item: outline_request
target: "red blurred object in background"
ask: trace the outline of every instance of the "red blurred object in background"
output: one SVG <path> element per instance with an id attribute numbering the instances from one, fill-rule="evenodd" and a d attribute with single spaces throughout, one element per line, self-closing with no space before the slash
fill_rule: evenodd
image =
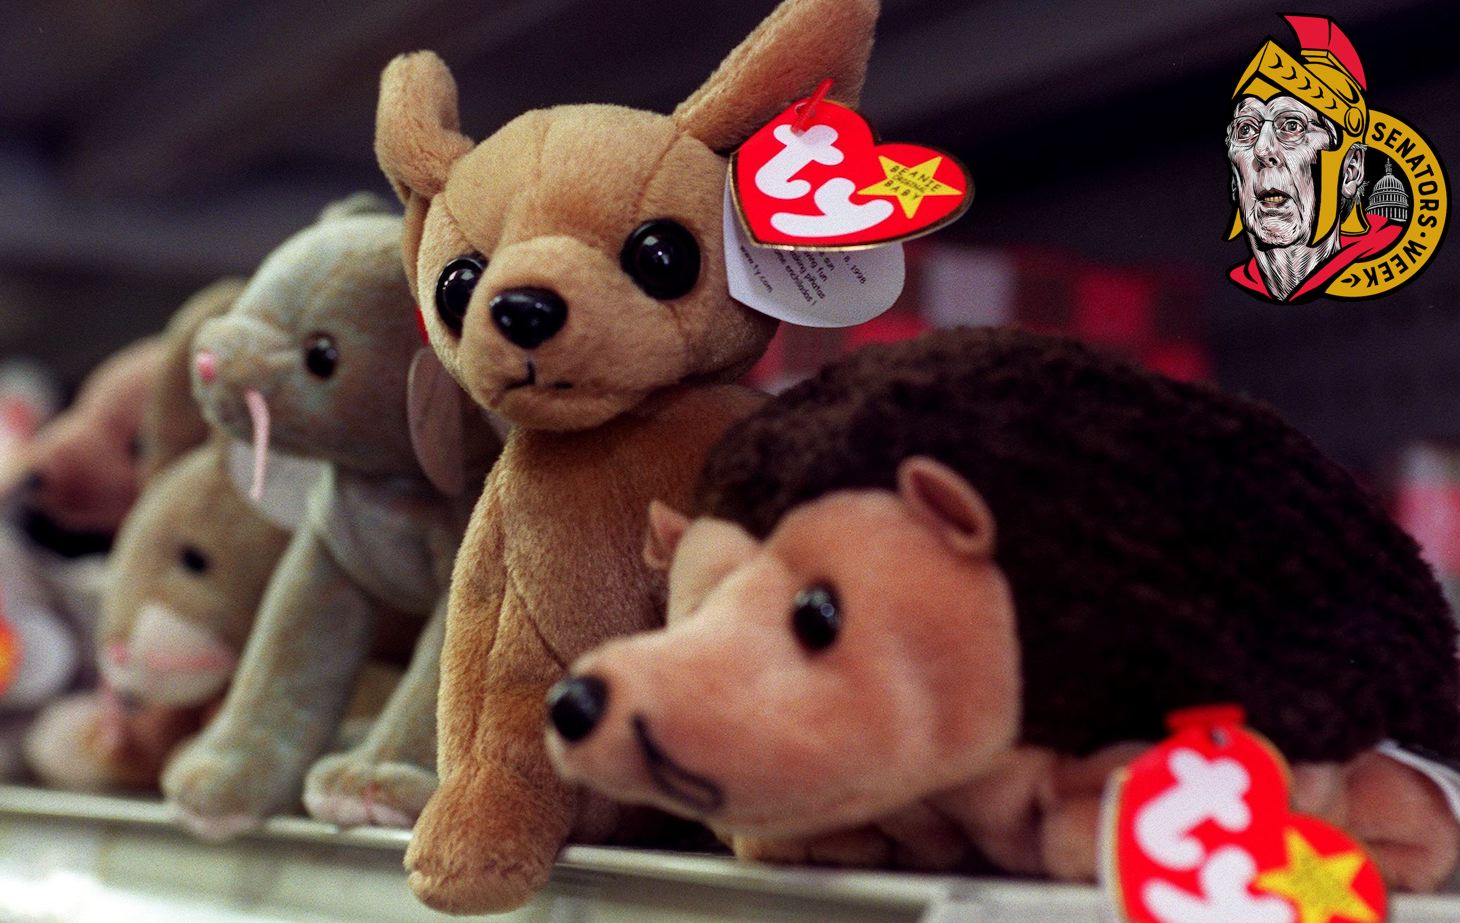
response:
<path id="1" fill-rule="evenodd" d="M 901 297 L 889 312 L 863 325 L 842 329 L 813 329 L 783 325 L 765 356 L 750 374 L 752 384 L 777 392 L 809 375 L 828 362 L 866 344 L 902 340 L 932 328 L 966 325 L 1015 325 L 1037 331 L 1072 335 L 1180 380 L 1208 379 L 1212 368 L 1199 275 L 1177 267 L 1125 267 L 1101 265 L 1069 253 L 1042 249 L 992 249 L 918 240 L 906 245 L 908 283 Z"/>

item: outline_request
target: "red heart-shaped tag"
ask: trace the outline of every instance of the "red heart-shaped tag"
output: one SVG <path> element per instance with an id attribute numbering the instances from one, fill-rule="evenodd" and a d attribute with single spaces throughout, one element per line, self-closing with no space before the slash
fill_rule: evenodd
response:
<path id="1" fill-rule="evenodd" d="M 931 148 L 905 143 L 877 144 L 870 126 L 854 111 L 830 101 L 811 98 L 795 104 L 757 132 L 736 151 L 731 166 L 735 205 L 749 236 L 760 246 L 810 250 L 858 249 L 916 237 L 934 231 L 963 214 L 971 198 L 971 183 L 961 165 L 951 156 Z"/>
<path id="2" fill-rule="evenodd" d="M 1118 921 L 1144 923 L 1382 923 L 1386 914 L 1386 891 L 1374 862 L 1349 835 L 1321 820 L 1290 811 L 1288 768 L 1271 743 L 1241 726 L 1240 709 L 1193 709 L 1193 721 L 1173 715 L 1174 736 L 1142 756 L 1118 775 L 1107 804 L 1102 875 Z"/>

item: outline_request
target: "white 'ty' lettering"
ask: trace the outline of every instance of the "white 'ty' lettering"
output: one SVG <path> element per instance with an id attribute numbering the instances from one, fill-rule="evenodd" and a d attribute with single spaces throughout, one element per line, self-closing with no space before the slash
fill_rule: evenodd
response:
<path id="1" fill-rule="evenodd" d="M 1170 869 L 1191 870 L 1201 865 L 1205 852 L 1200 842 L 1190 835 L 1192 830 L 1209 818 L 1229 832 L 1245 831 L 1252 821 L 1251 812 L 1243 797 L 1252 783 L 1249 774 L 1241 764 L 1229 757 L 1208 761 L 1195 751 L 1180 748 L 1171 754 L 1168 765 L 1176 780 L 1176 785 L 1148 803 L 1136 815 L 1134 832 L 1138 845 L 1153 860 Z"/>
<path id="2" fill-rule="evenodd" d="M 763 165 L 755 174 L 755 186 L 764 194 L 776 199 L 793 200 L 804 197 L 811 189 L 810 183 L 804 180 L 793 180 L 794 175 L 813 162 L 824 165 L 837 165 L 844 159 L 843 151 L 834 146 L 838 136 L 836 129 L 827 125 L 816 125 L 799 134 L 789 125 L 780 125 L 774 131 L 774 137 L 783 144 L 783 149 Z"/>
<path id="3" fill-rule="evenodd" d="M 895 209 L 893 203 L 886 199 L 876 199 L 860 205 L 851 202 L 850 197 L 855 191 L 855 184 L 850 179 L 838 178 L 827 181 L 817 189 L 813 200 L 822 213 L 817 215 L 801 215 L 779 212 L 772 215 L 770 221 L 773 228 L 790 236 L 806 238 L 829 237 L 856 233 L 870 229 L 890 217 Z"/>
<path id="4" fill-rule="evenodd" d="M 1237 847 L 1225 847 L 1215 852 L 1199 873 L 1201 895 L 1193 895 L 1164 881 L 1157 880 L 1147 884 L 1142 895 L 1150 912 L 1164 923 L 1294 923 L 1294 910 L 1287 900 L 1274 896 L 1255 896 L 1248 890 L 1256 874 L 1256 864 L 1247 852 Z"/>

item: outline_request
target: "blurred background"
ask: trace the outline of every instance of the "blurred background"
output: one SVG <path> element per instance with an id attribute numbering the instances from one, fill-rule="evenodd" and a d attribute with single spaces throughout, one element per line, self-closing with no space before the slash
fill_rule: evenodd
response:
<path id="1" fill-rule="evenodd" d="M 965 161 L 977 184 L 973 208 L 955 227 L 911 249 L 913 282 L 898 309 L 874 325 L 841 333 L 788 330 L 757 373 L 763 384 L 784 382 L 858 342 L 906 335 L 931 324 L 1010 321 L 1077 332 L 1178 376 L 1209 378 L 1269 400 L 1333 454 L 1400 500 L 1417 444 L 1441 447 L 1424 477 L 1450 483 L 1445 443 L 1460 436 L 1460 267 L 1452 241 L 1418 280 L 1380 301 L 1276 306 L 1254 300 L 1226 281 L 1226 270 L 1249 257 L 1244 243 L 1224 239 L 1230 217 L 1223 136 L 1233 87 L 1253 52 L 1268 36 L 1297 49 L 1277 5 L 1253 0 L 1191 0 L 1185 3 L 887 0 L 862 109 L 883 137 L 940 145 Z M 462 88 L 464 129 L 479 138 L 526 108 L 596 100 L 669 111 L 774 4 L 774 0 L 475 0 L 8 0 L 0 25 L 0 353 L 41 358 L 69 386 L 109 351 L 157 326 L 190 292 L 223 273 L 243 273 L 332 198 L 362 187 L 388 194 L 370 145 L 379 70 L 396 52 L 431 47 L 448 59 Z M 1460 164 L 1460 5 L 1450 0 L 1328 0 L 1317 12 L 1334 17 L 1356 45 L 1368 76 L 1370 105 L 1398 114 L 1425 133 L 1440 153 Z"/>

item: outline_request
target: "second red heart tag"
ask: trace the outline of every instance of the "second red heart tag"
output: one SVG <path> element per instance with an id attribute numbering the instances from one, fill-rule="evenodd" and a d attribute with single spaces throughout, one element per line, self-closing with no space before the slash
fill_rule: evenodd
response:
<path id="1" fill-rule="evenodd" d="M 1106 808 L 1102 876 L 1117 919 L 1129 923 L 1381 923 L 1385 918 L 1386 892 L 1375 864 L 1348 834 L 1320 820 L 1290 811 L 1288 769 L 1269 742 L 1243 727 L 1240 708 L 1195 709 L 1172 717 L 1174 736 L 1130 765 L 1114 782 Z"/>

